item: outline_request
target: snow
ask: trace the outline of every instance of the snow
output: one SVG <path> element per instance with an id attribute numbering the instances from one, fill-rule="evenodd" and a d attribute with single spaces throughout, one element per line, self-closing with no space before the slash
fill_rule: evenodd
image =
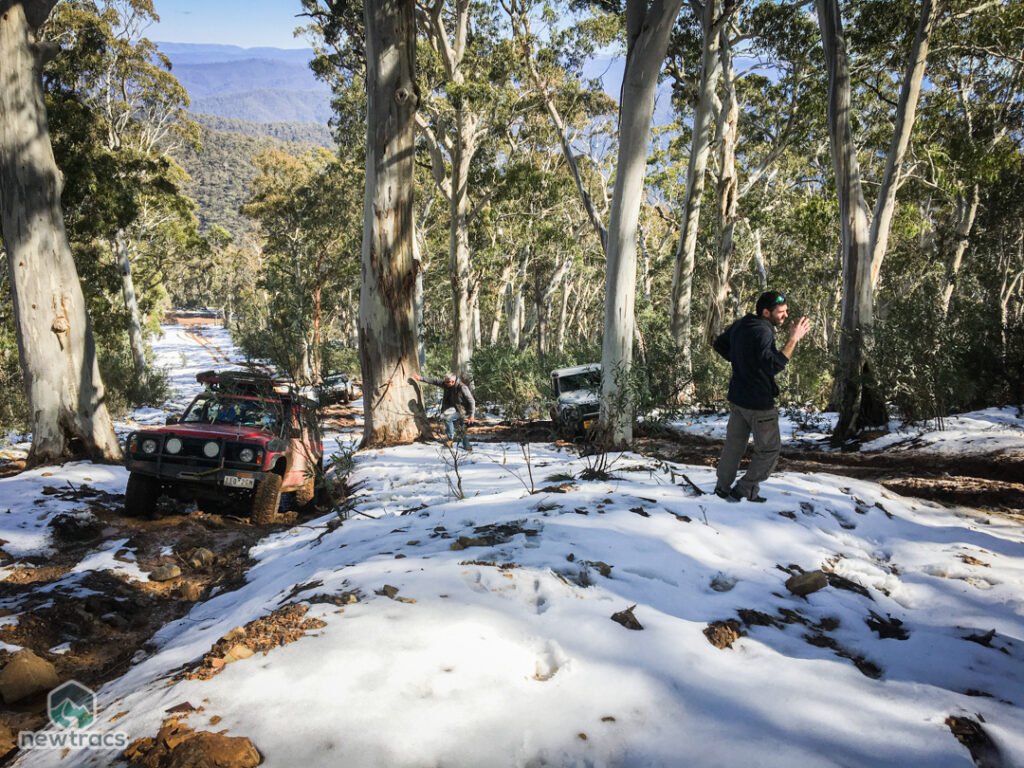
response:
<path id="1" fill-rule="evenodd" d="M 994 453 L 1005 451 L 1024 451 L 1024 406 L 1003 406 L 947 417 L 938 421 L 930 420 L 906 424 L 897 420 L 890 421 L 887 433 L 860 446 L 861 452 L 918 449 L 932 453 L 965 455 Z M 784 447 L 812 447 L 818 450 L 830 450 L 829 439 L 839 415 L 832 412 L 816 413 L 802 410 L 781 408 L 780 413 L 780 430 Z M 688 418 L 669 421 L 669 426 L 676 431 L 724 440 L 728 418 L 728 412 L 709 414 L 696 414 Z"/>
<path id="2" fill-rule="evenodd" d="M 1024 533 L 1019 518 L 901 497 L 876 484 L 827 474 L 778 473 L 761 486 L 766 504 L 728 503 L 708 493 L 696 496 L 682 475 L 707 492 L 715 485 L 713 470 L 624 454 L 613 463 L 609 480 L 571 483 L 566 493 L 530 492 L 529 468 L 539 489 L 579 474 L 587 462 L 553 445 L 533 445 L 530 466 L 516 444 L 480 443 L 458 462 L 464 498 L 457 497 L 450 457 L 434 444 L 356 452 L 352 480 L 359 484 L 349 519 L 331 530 L 332 514 L 268 536 L 249 552 L 255 563 L 239 590 L 218 593 L 154 635 L 151 652 L 98 691 L 100 714 L 94 729 L 126 731 L 132 738 L 155 735 L 168 708 L 186 701 L 206 708 L 189 725 L 252 738 L 270 766 L 874 766 L 971 766 L 971 759 L 943 722 L 949 715 L 981 717 L 1008 765 L 1024 765 Z M 120 493 L 127 476 L 120 469 L 79 463 L 0 479 L 0 537 L 13 555 L 47 550 L 46 519 L 74 504 L 39 495 L 43 485 L 81 484 Z M 312 602 L 308 615 L 327 623 L 298 641 L 234 663 L 210 680 L 174 679 L 225 634 L 294 600 L 357 590 L 363 600 L 348 606 Z M 1020 447 L 1024 441 L 1018 410 L 1004 407 L 948 419 L 944 432 L 906 432 L 938 450 Z M 805 623 L 748 627 L 731 649 L 717 649 L 703 635 L 708 622 L 735 618 L 744 608 L 772 615 L 795 610 Z M 209 351 L 173 328 L 158 345 L 158 360 L 179 359 L 173 380 L 182 399 Z M 793 565 L 843 576 L 867 594 L 831 586 L 800 599 L 783 586 Z M 23 753 L 17 766 L 108 765 L 111 754 L 73 751 L 56 763 L 52 752 Z M 134 563 L 112 559 L 122 540 L 83 560 L 78 569 L 115 569 L 132 579 Z M 865 623 L 872 613 L 901 620 L 908 639 L 882 638 Z M 338 432 L 325 437 L 328 452 L 351 452 L 358 436 Z M 508 540 L 453 550 L 460 537 L 478 540 L 497 526 Z M 609 617 L 632 606 L 643 631 L 630 631 Z M 724 429 L 722 416 L 682 426 L 695 430 Z M 881 670 L 875 680 L 834 648 Z M 990 647 L 964 639 L 994 631 Z M 379 593 L 386 584 L 398 588 L 395 600 Z M 805 439 L 808 431 L 793 427 L 788 439 Z M 295 586 L 323 582 L 289 598 Z"/>

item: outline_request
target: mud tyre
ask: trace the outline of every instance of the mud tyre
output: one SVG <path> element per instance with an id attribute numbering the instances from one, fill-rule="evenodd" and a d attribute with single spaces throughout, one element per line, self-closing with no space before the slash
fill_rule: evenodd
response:
<path id="1" fill-rule="evenodd" d="M 160 496 L 161 486 L 159 479 L 148 475 L 134 473 L 130 473 L 125 492 L 124 514 L 128 517 L 149 517 L 153 515 L 157 500 Z"/>
<path id="2" fill-rule="evenodd" d="M 251 521 L 255 524 L 263 525 L 273 523 L 277 518 L 281 497 L 282 477 L 275 474 L 268 474 L 265 479 L 258 483 L 253 496 L 251 515 Z"/>
<path id="3" fill-rule="evenodd" d="M 312 504 L 316 497 L 316 478 L 310 475 L 304 482 L 302 486 L 295 491 L 295 505 L 298 510 L 305 510 Z"/>

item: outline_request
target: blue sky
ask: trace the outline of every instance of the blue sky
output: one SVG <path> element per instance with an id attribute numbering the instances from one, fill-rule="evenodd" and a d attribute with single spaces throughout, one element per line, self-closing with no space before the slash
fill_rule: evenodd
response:
<path id="1" fill-rule="evenodd" d="M 293 38 L 292 31 L 306 20 L 295 17 L 301 10 L 300 0 L 155 0 L 155 8 L 162 21 L 147 30 L 147 37 L 156 41 L 190 43 L 217 43 L 247 47 L 307 48 L 310 44 L 303 38 Z"/>

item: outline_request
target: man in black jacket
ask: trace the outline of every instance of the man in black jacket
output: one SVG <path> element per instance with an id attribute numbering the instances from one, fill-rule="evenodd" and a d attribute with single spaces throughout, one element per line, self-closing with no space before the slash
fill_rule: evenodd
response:
<path id="1" fill-rule="evenodd" d="M 463 446 L 467 451 L 472 451 L 472 447 L 469 442 L 466 428 L 467 424 L 473 424 L 475 417 L 475 400 L 468 385 L 461 381 L 454 372 L 448 372 L 443 379 L 414 375 L 415 380 L 443 388 L 442 406 L 441 406 L 448 444 L 455 438 L 456 434 L 460 435 Z"/>
<path id="2" fill-rule="evenodd" d="M 716 352 L 732 364 L 732 373 L 728 394 L 730 413 L 725 442 L 717 469 L 716 495 L 730 501 L 745 499 L 756 502 L 765 502 L 764 498 L 758 495 L 759 483 L 767 478 L 775 468 L 781 447 L 778 413 L 774 403 L 779 390 L 773 378 L 786 366 L 794 351 L 797 343 L 809 330 L 811 322 L 804 316 L 793 326 L 787 342 L 781 351 L 777 349 L 774 340 L 774 328 L 782 326 L 789 314 L 785 294 L 768 290 L 758 298 L 755 312 L 737 320 L 715 339 L 713 346 Z M 751 433 L 754 439 L 754 452 L 746 473 L 732 486 Z"/>

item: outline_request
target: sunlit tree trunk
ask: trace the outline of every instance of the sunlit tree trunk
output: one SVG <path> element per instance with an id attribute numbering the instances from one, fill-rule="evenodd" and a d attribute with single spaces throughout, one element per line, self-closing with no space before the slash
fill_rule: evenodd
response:
<path id="1" fill-rule="evenodd" d="M 710 293 L 707 316 L 703 337 L 706 343 L 710 343 L 722 330 L 725 320 L 725 306 L 729 291 L 732 261 L 735 249 L 734 238 L 737 213 L 738 183 L 736 161 L 736 146 L 739 112 L 733 66 L 729 24 L 723 24 L 720 31 L 720 44 L 719 49 L 724 93 L 718 121 L 718 181 L 716 191 L 719 247 L 716 260 L 711 272 Z"/>
<path id="2" fill-rule="evenodd" d="M 363 448 L 411 441 L 430 432 L 418 393 L 411 377 L 419 372 L 414 305 L 416 265 L 413 256 L 414 123 L 417 101 L 415 70 L 415 25 L 413 0 L 383 0 L 363 5 L 366 34 L 367 142 L 366 183 L 359 320 L 359 344 L 363 383 L 364 417 Z"/>
<path id="3" fill-rule="evenodd" d="M 957 278 L 969 240 L 980 202 L 980 192 L 978 184 L 974 184 L 971 193 L 971 197 L 969 201 L 961 195 L 957 195 L 954 207 L 953 220 L 954 241 L 949 251 L 946 264 L 946 270 L 939 298 L 939 307 L 943 317 L 948 313 L 950 302 Z"/>
<path id="4" fill-rule="evenodd" d="M 77 458 L 116 462 L 122 457 L 105 402 L 105 393 L 97 362 L 95 344 L 82 290 L 66 235 L 60 203 L 61 177 L 52 153 L 41 76 L 44 56 L 57 50 L 38 43 L 34 35 L 56 2 L 0 0 L 0 224 L 7 256 L 21 365 L 31 414 L 32 442 L 27 463 L 35 465 Z"/>
<path id="5" fill-rule="evenodd" d="M 838 357 L 832 406 L 840 412 L 832 439 L 841 444 L 863 427 L 885 425 L 887 421 L 886 407 L 876 382 L 872 359 L 874 323 L 874 290 L 886 250 L 903 160 L 910 142 L 935 13 L 932 0 L 922 0 L 918 24 L 894 117 L 894 129 L 873 215 L 869 214 L 862 187 L 851 117 L 852 97 L 848 55 L 838 0 L 816 0 L 828 76 L 828 123 L 839 207 L 843 279 L 843 294 Z"/>
<path id="6" fill-rule="evenodd" d="M 678 348 L 687 380 L 692 380 L 692 359 L 690 339 L 692 324 L 692 282 L 707 163 L 711 148 L 712 139 L 710 131 L 715 99 L 715 90 L 721 73 L 720 44 L 718 15 L 720 8 L 719 0 L 705 0 L 704 4 L 694 6 L 699 12 L 703 36 L 701 75 L 693 122 L 690 153 L 687 165 L 680 238 L 676 252 L 672 286 L 671 327 L 673 337 Z"/>
<path id="7" fill-rule="evenodd" d="M 632 442 L 634 411 L 627 382 L 632 362 L 634 332 L 637 259 L 637 231 L 657 79 L 665 57 L 668 39 L 683 0 L 628 0 L 626 10 L 627 50 L 619 117 L 619 149 L 608 231 L 607 269 L 602 354 L 603 379 L 601 412 L 598 435 L 608 446 L 624 446 Z"/>

